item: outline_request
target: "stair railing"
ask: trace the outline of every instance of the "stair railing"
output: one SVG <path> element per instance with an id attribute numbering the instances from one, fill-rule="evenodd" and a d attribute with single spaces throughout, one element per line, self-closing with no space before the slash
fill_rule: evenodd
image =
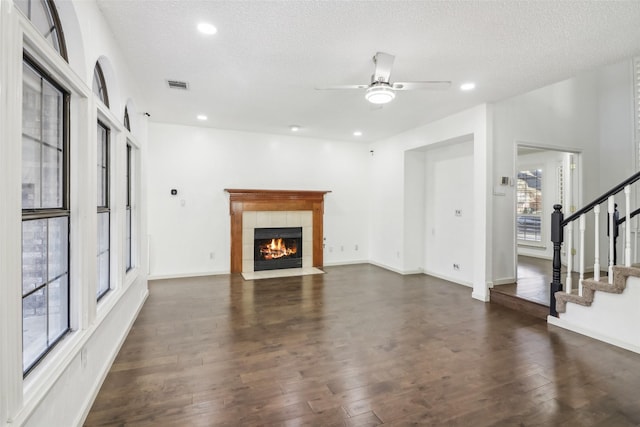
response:
<path id="1" fill-rule="evenodd" d="M 633 247 L 631 248 L 632 258 L 632 263 L 638 263 L 638 239 L 640 232 L 638 220 L 635 221 L 635 225 L 632 225 L 631 221 L 626 221 L 628 217 L 622 217 L 617 222 L 618 226 L 622 226 L 625 231 L 623 234 L 623 247 L 626 247 L 627 242 L 626 235 L 626 228 L 629 227 L 630 229 L 629 234 L 634 236 L 631 240 L 633 243 Z M 635 218 L 640 212 L 640 208 L 637 208 L 629 214 L 629 219 Z"/>
<path id="2" fill-rule="evenodd" d="M 551 216 L 551 240 L 553 244 L 552 281 L 550 288 L 550 314 L 557 317 L 555 293 L 564 289 L 561 280 L 561 251 L 564 241 L 564 233 L 566 228 L 567 238 L 567 264 L 566 287 L 565 292 L 572 293 L 573 289 L 573 232 L 574 224 L 578 221 L 579 229 L 579 254 L 579 276 L 577 294 L 582 296 L 582 284 L 584 279 L 585 265 L 585 245 L 586 223 L 587 214 L 593 212 L 594 220 L 593 239 L 595 248 L 593 269 L 594 275 L 594 280 L 600 280 L 600 215 L 601 205 L 606 202 L 608 247 L 608 259 L 607 274 L 609 283 L 613 283 L 613 266 L 617 264 L 616 240 L 619 233 L 619 225 L 624 224 L 623 244 L 624 248 L 624 266 L 631 266 L 631 220 L 627 221 L 640 213 L 640 208 L 631 212 L 631 185 L 640 180 L 640 172 L 638 172 L 602 195 L 565 219 L 561 204 L 554 205 L 554 211 Z M 626 215 L 620 220 L 615 197 L 620 191 L 624 193 Z M 637 248 L 638 231 L 636 227 L 635 242 L 635 248 Z"/>

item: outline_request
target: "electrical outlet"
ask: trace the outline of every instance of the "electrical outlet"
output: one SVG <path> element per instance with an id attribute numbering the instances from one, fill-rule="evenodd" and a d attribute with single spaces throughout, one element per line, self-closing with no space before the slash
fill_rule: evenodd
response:
<path id="1" fill-rule="evenodd" d="M 358 251 L 359 248 L 357 243 L 355 246 L 355 251 Z"/>
<path id="2" fill-rule="evenodd" d="M 215 260 L 215 252 L 210 252 L 209 255 L 210 260 Z"/>
<path id="3" fill-rule="evenodd" d="M 344 247 L 345 246 L 341 245 L 341 252 L 344 252 Z"/>

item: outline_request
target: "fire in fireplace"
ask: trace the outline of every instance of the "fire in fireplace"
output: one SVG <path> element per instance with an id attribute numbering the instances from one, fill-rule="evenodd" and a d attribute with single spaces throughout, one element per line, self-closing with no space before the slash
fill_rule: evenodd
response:
<path id="1" fill-rule="evenodd" d="M 302 227 L 287 227 L 285 228 L 255 228 L 254 233 L 254 271 L 270 270 L 290 268 L 298 268 L 302 267 Z"/>

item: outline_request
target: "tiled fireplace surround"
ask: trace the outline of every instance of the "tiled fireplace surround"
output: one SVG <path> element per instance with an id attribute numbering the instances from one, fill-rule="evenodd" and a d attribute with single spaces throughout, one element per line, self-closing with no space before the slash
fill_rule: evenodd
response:
<path id="1" fill-rule="evenodd" d="M 280 227 L 302 227 L 302 234 L 303 238 L 302 245 L 302 268 L 308 268 L 313 266 L 313 247 L 312 232 L 313 228 L 312 219 L 312 211 L 243 211 L 242 243 L 242 273 L 254 272 L 254 232 L 255 228 Z"/>
<path id="2" fill-rule="evenodd" d="M 303 227 L 303 268 L 312 267 L 323 267 L 323 210 L 324 195 L 330 191 L 265 190 L 245 189 L 224 189 L 230 196 L 231 238 L 231 265 L 230 272 L 235 273 L 246 273 L 254 271 L 253 259 L 254 229 L 258 227 Z"/>

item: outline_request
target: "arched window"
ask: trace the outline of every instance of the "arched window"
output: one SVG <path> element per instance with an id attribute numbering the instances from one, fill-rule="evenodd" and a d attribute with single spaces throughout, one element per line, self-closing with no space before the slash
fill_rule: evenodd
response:
<path id="1" fill-rule="evenodd" d="M 109 106 L 108 94 L 103 72 L 99 63 L 97 61 L 94 69 L 93 84 L 93 92 L 108 108 Z"/>
<path id="2" fill-rule="evenodd" d="M 129 116 L 127 107 L 125 107 L 124 113 L 124 117 L 123 122 L 126 129 L 130 132 L 131 132 Z"/>
<path id="3" fill-rule="evenodd" d="M 54 4 L 52 0 L 15 0 L 16 5 L 26 16 L 55 50 L 58 51 L 63 58 L 68 61 L 67 53 L 62 28 L 58 14 Z"/>

